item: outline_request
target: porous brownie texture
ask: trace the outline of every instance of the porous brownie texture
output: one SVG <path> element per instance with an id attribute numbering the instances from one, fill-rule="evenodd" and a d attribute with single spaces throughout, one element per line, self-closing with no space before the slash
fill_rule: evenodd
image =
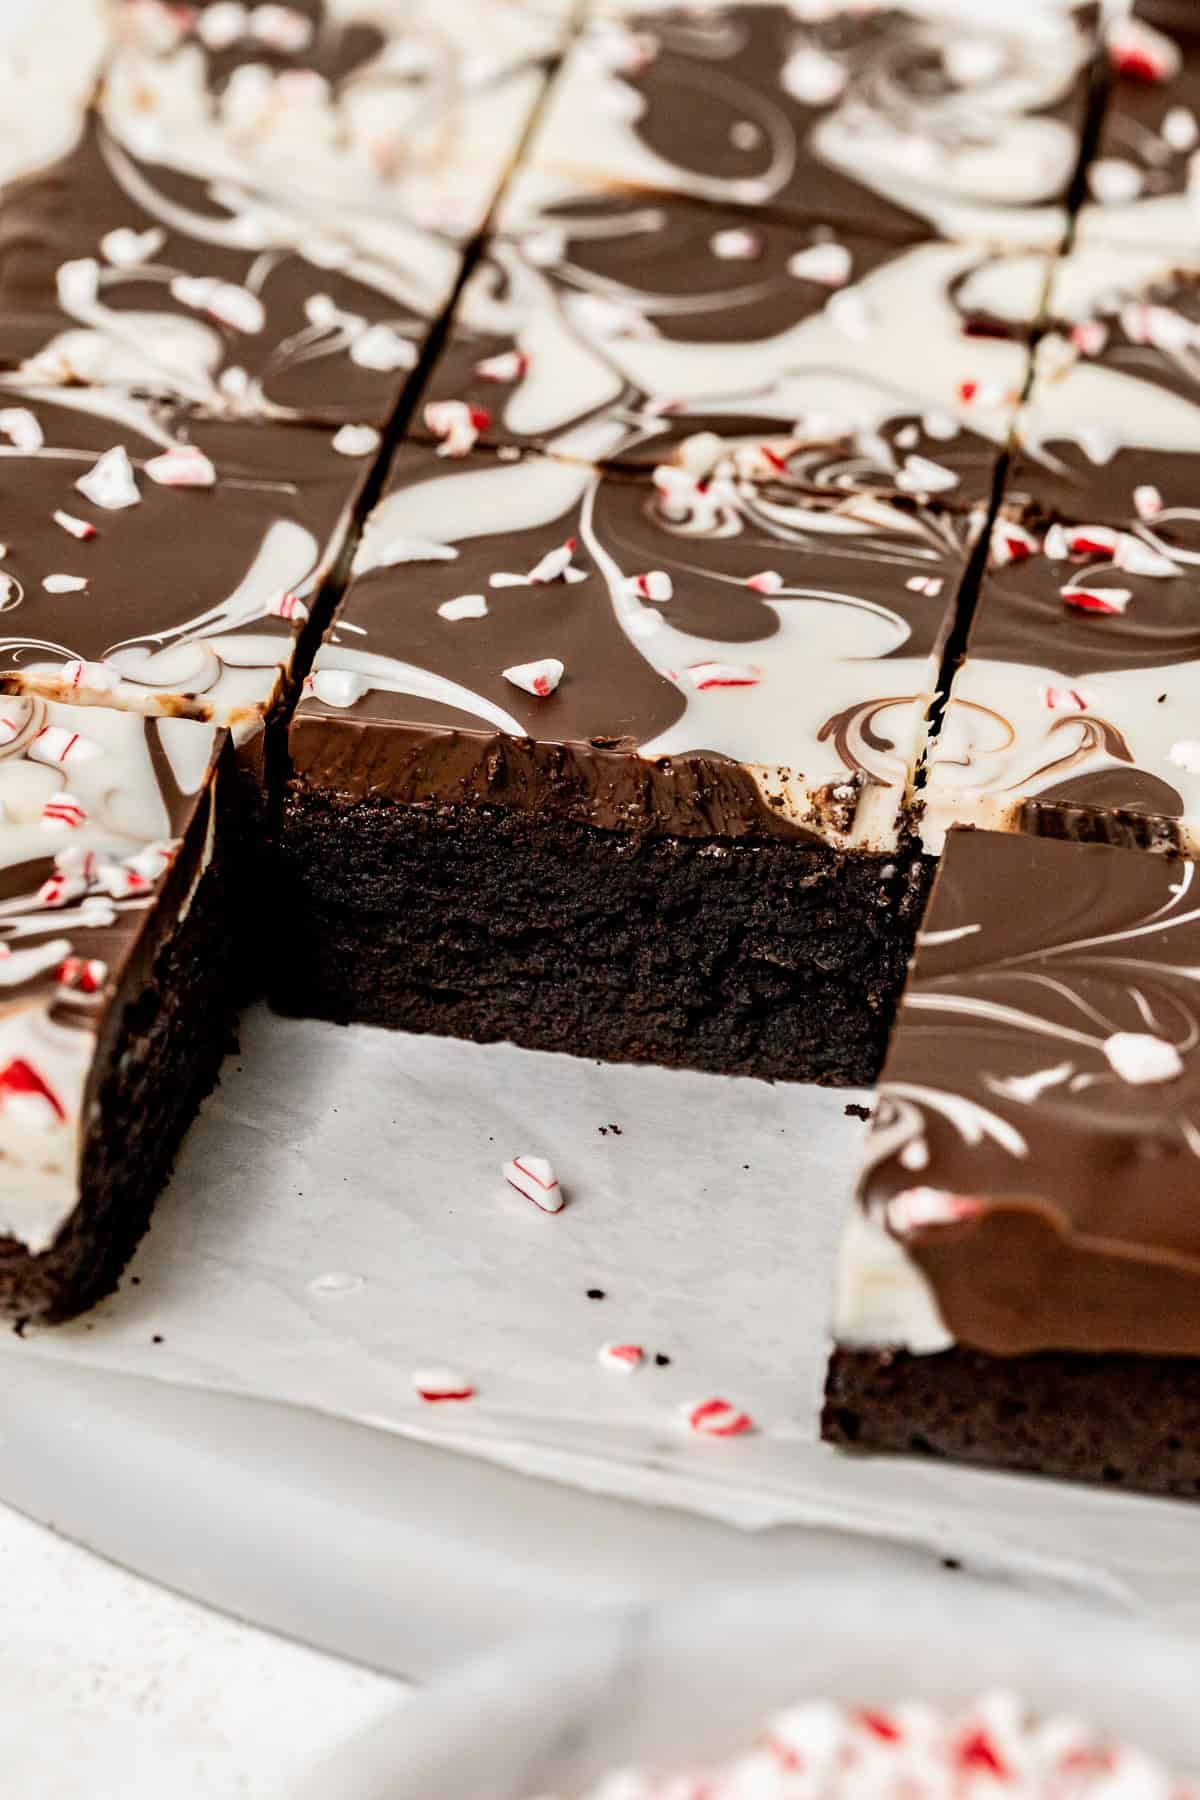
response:
<path id="1" fill-rule="evenodd" d="M 280 854 L 282 886 L 272 999 L 281 1011 L 563 1051 L 609 1060 L 637 1061 L 830 1084 L 866 1084 L 877 1074 L 933 866 L 914 851 L 887 856 L 777 839 L 712 839 L 614 832 L 578 822 L 489 806 L 409 805 L 374 797 L 352 800 L 294 779 L 284 802 Z"/>
<path id="2" fill-rule="evenodd" d="M 1194 1497 L 1200 1494 L 1200 1359 L 1111 1353 L 1101 1356 L 1063 1351 L 1003 1358 L 960 1346 L 925 1356 L 904 1352 L 836 1349 L 829 1365 L 822 1425 L 824 1439 L 844 1447 L 925 1454 L 996 1467 L 1083 1480 L 1157 1494 Z"/>

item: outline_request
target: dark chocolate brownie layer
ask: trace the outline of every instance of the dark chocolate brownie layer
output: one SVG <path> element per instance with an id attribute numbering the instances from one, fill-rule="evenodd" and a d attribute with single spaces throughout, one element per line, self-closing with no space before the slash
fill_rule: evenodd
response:
<path id="1" fill-rule="evenodd" d="M 281 917 L 288 922 L 272 984 L 280 1010 L 521 1045 L 617 1060 L 636 1060 L 835 1084 L 869 1082 L 877 1072 L 928 884 L 929 864 L 912 853 L 888 857 L 784 841 L 702 839 L 620 833 L 493 807 L 409 806 L 375 798 L 351 803 L 294 781 L 284 806 Z"/>
<path id="2" fill-rule="evenodd" d="M 152 1207 L 170 1173 L 179 1145 L 201 1101 L 215 1085 L 220 1065 L 233 1040 L 235 990 L 245 959 L 238 930 L 231 929 L 242 888 L 238 833 L 223 826 L 210 863 L 177 930 L 161 945 L 148 977 L 124 1007 L 111 1044 L 108 1071 L 100 1083 L 83 1152 L 80 1202 L 49 1249 L 35 1256 L 13 1238 L 0 1238 L 0 1314 L 26 1322 L 57 1323 L 83 1312 L 112 1291 L 149 1223 Z"/>
<path id="3" fill-rule="evenodd" d="M 1020 1357 L 997 1357 L 961 1346 L 927 1357 L 900 1351 L 835 1350 L 829 1367 L 821 1432 L 827 1441 L 847 1447 L 932 1454 L 958 1460 L 1182 1496 L 1200 1496 L 1200 1358 L 1111 1353 L 1101 1357 L 1073 1352 L 1046 1352 Z"/>

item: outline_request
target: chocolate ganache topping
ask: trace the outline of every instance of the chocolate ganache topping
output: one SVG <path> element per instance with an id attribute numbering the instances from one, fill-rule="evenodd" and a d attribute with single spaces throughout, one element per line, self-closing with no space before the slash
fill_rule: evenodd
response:
<path id="1" fill-rule="evenodd" d="M 842 1343 L 899 1343 L 931 1353 L 953 1341 L 999 1354 L 1059 1350 L 1200 1354 L 1200 1213 L 1195 1206 L 1200 1157 L 1200 880 L 1193 862 L 1128 850 L 977 832 L 950 835 L 885 1069 L 861 1194 L 861 1218 L 847 1240 L 835 1327 Z"/>
<path id="2" fill-rule="evenodd" d="M 352 794 L 383 793 L 404 801 L 488 801 L 562 811 L 613 827 L 699 833 L 783 832 L 884 850 L 895 845 L 945 633 L 970 552 L 975 521 L 908 496 L 812 493 L 798 483 L 689 474 L 675 464 L 634 476 L 529 454 L 514 460 L 483 450 L 435 463 L 421 445 L 402 449 L 386 494 L 367 525 L 351 585 L 320 653 L 291 734 L 297 773 Z"/>

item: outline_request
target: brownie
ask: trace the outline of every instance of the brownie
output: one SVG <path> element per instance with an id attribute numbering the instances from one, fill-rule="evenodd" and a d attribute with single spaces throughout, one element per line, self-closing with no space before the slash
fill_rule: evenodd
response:
<path id="1" fill-rule="evenodd" d="M 1196 1305 L 1200 1244 L 1194 1204 L 1200 1148 L 1200 1033 L 1193 990 L 1200 945 L 1196 863 L 1180 857 L 1029 835 L 954 830 L 948 837 L 885 1066 L 863 1177 L 839 1272 L 824 1432 L 835 1443 L 921 1451 L 1174 1493 L 1200 1493 L 1200 1340 Z"/>
<path id="2" fill-rule="evenodd" d="M 906 496 L 817 495 L 782 471 L 772 483 L 671 467 L 628 476 L 550 457 L 482 452 L 447 460 L 418 444 L 403 447 L 359 548 L 353 577 L 290 728 L 291 777 L 282 811 L 282 918 L 288 923 L 273 991 L 284 1009 L 622 1057 L 835 1081 L 865 1080 L 876 1070 L 927 874 L 907 829 L 906 806 L 948 621 L 972 560 L 973 519 Z"/>
<path id="3" fill-rule="evenodd" d="M 1079 162 L 1089 99 L 1091 65 L 1098 49 L 1098 6 L 1013 7 L 1000 19 L 920 3 L 863 7 L 854 0 L 798 7 L 779 4 L 604 6 L 571 51 L 530 148 L 525 166 L 551 194 L 557 185 L 673 190 L 711 201 L 769 210 L 783 217 L 820 210 L 840 222 L 904 239 L 939 231 L 995 244 L 1056 243 L 1062 235 Z"/>
<path id="4" fill-rule="evenodd" d="M 988 501 L 997 448 L 1006 437 L 1026 376 L 1026 347 L 1048 269 L 1045 257 L 1004 258 L 983 245 L 948 242 L 931 234 L 903 242 L 820 211 L 787 218 L 652 189 L 573 193 L 565 181 L 548 194 L 535 169 L 520 171 L 505 196 L 495 232 L 465 286 L 411 430 L 450 454 L 473 443 L 536 447 L 609 464 L 648 467 L 678 458 L 693 437 L 714 432 L 763 444 L 773 458 L 802 459 L 813 485 L 890 489 L 898 472 L 916 487 L 916 470 L 929 469 L 939 499 L 965 507 Z M 904 353 L 895 324 L 904 318 Z"/>
<path id="5" fill-rule="evenodd" d="M 295 647 L 346 538 L 355 504 L 374 455 L 342 455 L 332 430 L 290 423 L 214 420 L 120 387 L 70 385 L 50 389 L 53 399 L 17 384 L 0 410 L 0 456 L 8 504 L 0 581 L 6 631 L 0 638 L 0 686 L 152 712 L 189 714 L 231 727 L 239 740 L 253 738 L 282 689 Z"/>
<path id="6" fill-rule="evenodd" d="M 0 932 L 0 1311 L 19 1319 L 63 1319 L 85 1309 L 114 1284 L 147 1224 L 153 1203 L 196 1106 L 214 1082 L 231 1033 L 238 946 L 237 905 L 241 888 L 237 814 L 215 791 L 235 777 L 227 756 L 228 734 L 204 723 L 8 696 L 0 704 L 0 862 L 5 870 Z"/>
<path id="7" fill-rule="evenodd" d="M 349 245 L 367 268 L 397 265 L 420 277 L 413 230 L 462 244 L 480 230 L 520 145 L 574 11 L 573 0 L 408 0 L 401 4 L 348 6 L 315 0 L 280 7 L 170 4 L 170 0 L 112 0 L 117 29 L 99 105 L 114 138 L 139 157 L 260 195 L 309 220 L 315 246 Z"/>

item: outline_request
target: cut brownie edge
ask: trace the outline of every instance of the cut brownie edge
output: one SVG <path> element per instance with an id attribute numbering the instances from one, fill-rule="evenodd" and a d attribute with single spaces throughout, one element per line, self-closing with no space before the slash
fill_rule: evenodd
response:
<path id="1" fill-rule="evenodd" d="M 100 1076 L 83 1149 L 79 1201 L 48 1250 L 35 1255 L 14 1238 L 0 1238 L 0 1314 L 26 1323 L 58 1323 L 86 1311 L 113 1290 L 149 1225 L 153 1206 L 171 1171 L 180 1143 L 202 1100 L 216 1084 L 221 1062 L 233 1039 L 236 986 L 244 971 L 245 950 L 229 923 L 242 891 L 243 862 L 240 821 L 220 827 L 212 856 L 181 921 L 160 946 L 150 969 L 127 1001 L 106 1049 L 107 1071 Z"/>
<path id="2" fill-rule="evenodd" d="M 612 832 L 584 823 L 487 806 L 407 805 L 374 796 L 357 802 L 294 780 L 284 801 L 281 855 L 286 936 L 276 960 L 272 998 L 280 1011 L 592 1056 L 838 1085 L 867 1083 L 877 1074 L 933 866 L 914 851 L 885 854 L 766 839 L 708 839 Z"/>
<path id="3" fill-rule="evenodd" d="M 1200 1358 L 1045 1351 L 1029 1356 L 999 1357 L 959 1345 L 935 1354 L 918 1356 L 902 1350 L 834 1349 L 829 1365 L 822 1422 L 823 1439 L 842 1447 L 929 1455 L 1003 1469 L 1082 1480 L 1160 1495 L 1200 1497 Z"/>

